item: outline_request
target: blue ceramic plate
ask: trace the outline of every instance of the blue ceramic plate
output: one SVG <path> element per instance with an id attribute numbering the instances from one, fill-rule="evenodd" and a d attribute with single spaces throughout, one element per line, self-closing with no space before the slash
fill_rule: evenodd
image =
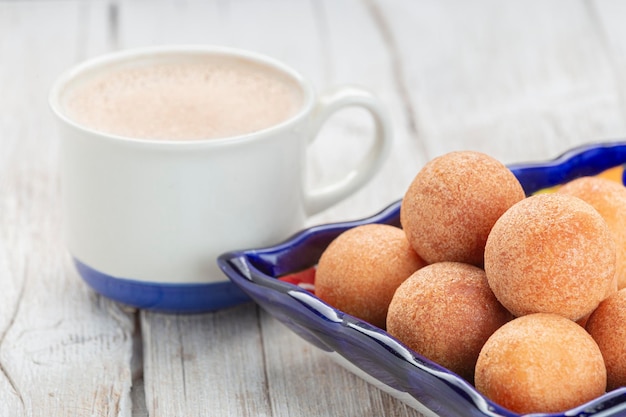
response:
<path id="1" fill-rule="evenodd" d="M 362 224 L 383 223 L 399 226 L 399 200 L 372 217 L 359 220 L 312 227 L 273 247 L 232 252 L 220 256 L 218 262 L 221 268 L 232 281 L 264 309 L 310 343 L 328 353 L 349 369 L 379 387 L 404 401 L 426 415 L 491 417 L 495 416 L 516 417 L 520 416 L 485 398 L 470 384 L 455 374 L 409 349 L 384 331 L 332 307 L 301 287 L 277 278 L 314 267 L 326 246 L 343 231 Z M 596 175 L 626 163 L 626 141 L 588 145 L 574 149 L 553 160 L 545 162 L 512 165 L 508 166 L 519 180 L 528 195 L 582 176 Z M 563 413 L 547 415 L 557 417 L 576 416 L 613 417 L 626 415 L 626 387 L 608 393 L 584 405 Z M 623 183 L 624 169 L 617 168 Z"/>

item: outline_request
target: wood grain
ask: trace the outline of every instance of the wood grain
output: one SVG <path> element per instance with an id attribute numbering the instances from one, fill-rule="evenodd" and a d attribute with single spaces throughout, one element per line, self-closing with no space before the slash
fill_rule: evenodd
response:
<path id="1" fill-rule="evenodd" d="M 0 326 L 0 407 L 3 415 L 75 415 L 130 416 L 131 408 L 129 393 L 131 383 L 129 366 L 132 347 L 133 319 L 120 306 L 96 296 L 88 290 L 74 271 L 62 242 L 57 165 L 57 144 L 52 117 L 47 106 L 47 92 L 54 77 L 74 60 L 78 36 L 77 25 L 79 12 L 78 3 L 41 3 L 28 5 L 9 3 L 0 5 L 1 43 L 0 108 L 0 245 L 2 296 Z"/>
<path id="2" fill-rule="evenodd" d="M 216 313 L 181 316 L 151 313 L 143 313 L 141 317 L 144 352 L 144 372 L 147 410 L 150 416 L 206 416 L 217 410 L 224 415 L 251 416 L 271 415 L 270 411 L 266 375 L 264 369 L 263 346 L 258 321 L 258 309 L 250 304 Z"/>

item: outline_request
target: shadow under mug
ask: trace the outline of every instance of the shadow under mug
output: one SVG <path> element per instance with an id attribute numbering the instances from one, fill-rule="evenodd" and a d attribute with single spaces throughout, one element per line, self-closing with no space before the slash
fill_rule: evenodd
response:
<path id="1" fill-rule="evenodd" d="M 50 105 L 60 124 L 60 165 L 65 239 L 70 253 L 83 280 L 97 292 L 116 301 L 135 307 L 170 312 L 195 312 L 212 311 L 250 301 L 218 268 L 216 258 L 226 251 L 270 245 L 286 238 L 303 227 L 306 218 L 327 208 L 358 190 L 378 171 L 391 146 L 391 130 L 388 116 L 378 100 L 369 92 L 358 87 L 345 86 L 318 97 L 309 82 L 293 69 L 271 58 L 251 52 L 222 47 L 194 46 L 171 46 L 122 51 L 86 61 L 62 74 L 50 90 Z M 273 126 L 251 133 L 225 138 L 198 140 L 146 140 L 106 133 L 78 123 L 68 116 L 64 104 L 65 95 L 76 85 L 91 77 L 128 65 L 148 65 L 158 62 L 177 62 L 205 56 L 233 58 L 260 64 L 291 78 L 302 93 L 302 105 L 295 115 Z M 308 190 L 305 184 L 306 149 L 327 119 L 337 110 L 350 106 L 365 108 L 374 121 L 374 141 L 360 163 L 328 186 Z"/>

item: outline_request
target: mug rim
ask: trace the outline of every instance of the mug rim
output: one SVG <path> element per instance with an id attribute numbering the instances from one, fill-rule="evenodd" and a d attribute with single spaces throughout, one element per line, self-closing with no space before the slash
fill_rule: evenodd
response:
<path id="1" fill-rule="evenodd" d="M 284 129 L 288 128 L 302 119 L 311 111 L 314 101 L 314 91 L 311 83 L 292 67 L 279 60 L 264 54 L 249 50 L 232 47 L 215 45 L 162 45 L 124 49 L 96 56 L 81 62 L 65 70 L 54 82 L 50 90 L 48 102 L 54 114 L 62 121 L 73 128 L 86 133 L 114 141 L 141 146 L 176 148 L 215 146 L 220 146 L 256 140 Z M 67 115 L 61 103 L 62 94 L 66 88 L 83 74 L 126 62 L 138 61 L 177 55 L 197 56 L 220 55 L 240 58 L 268 66 L 277 71 L 286 75 L 298 85 L 303 95 L 303 101 L 298 111 L 286 119 L 276 124 L 259 130 L 238 135 L 203 139 L 170 140 L 143 138 L 138 138 L 116 134 L 95 129 L 77 122 Z"/>

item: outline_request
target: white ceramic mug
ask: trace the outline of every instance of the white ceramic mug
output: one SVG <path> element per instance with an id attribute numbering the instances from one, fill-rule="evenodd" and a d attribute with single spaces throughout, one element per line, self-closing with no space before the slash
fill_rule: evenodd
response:
<path id="1" fill-rule="evenodd" d="M 216 265 L 216 258 L 223 252 L 277 243 L 302 227 L 306 218 L 331 206 L 360 188 L 376 173 L 389 150 L 391 140 L 390 123 L 379 101 L 366 90 L 346 86 L 318 98 L 309 82 L 294 70 L 275 60 L 255 53 L 221 47 L 176 46 L 124 51 L 96 58 L 72 68 L 59 78 L 51 90 L 50 105 L 60 122 L 61 156 L 60 167 L 67 246 L 83 279 L 96 291 L 114 300 L 140 308 L 182 312 L 211 311 L 246 301 L 247 297 L 231 284 Z M 191 55 L 232 55 L 269 66 L 294 80 L 303 93 L 303 104 L 293 117 L 263 130 L 228 138 L 186 141 L 148 140 L 107 134 L 79 124 L 68 116 L 63 101 L 65 92 L 84 78 L 129 63 L 175 60 Z M 318 189 L 306 189 L 305 184 L 306 149 L 330 114 L 348 105 L 365 108 L 373 118 L 375 140 L 362 162 L 331 185 Z"/>

